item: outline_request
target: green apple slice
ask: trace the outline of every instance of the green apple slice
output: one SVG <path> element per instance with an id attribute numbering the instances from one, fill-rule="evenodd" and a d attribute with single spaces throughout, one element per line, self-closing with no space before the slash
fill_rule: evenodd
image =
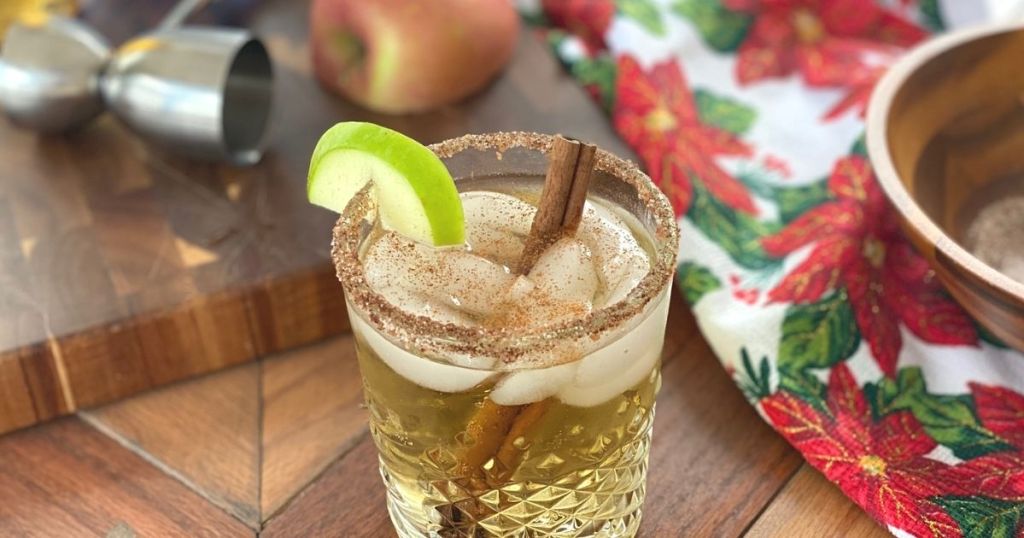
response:
<path id="1" fill-rule="evenodd" d="M 456 245 L 465 242 L 465 231 L 463 209 L 454 181 L 442 161 L 427 147 L 400 133 L 375 124 L 360 122 L 344 122 L 336 124 L 322 135 L 312 155 L 308 176 L 307 193 L 309 202 L 342 213 L 350 201 L 368 182 L 372 182 L 382 226 L 416 241 L 437 246 Z"/>

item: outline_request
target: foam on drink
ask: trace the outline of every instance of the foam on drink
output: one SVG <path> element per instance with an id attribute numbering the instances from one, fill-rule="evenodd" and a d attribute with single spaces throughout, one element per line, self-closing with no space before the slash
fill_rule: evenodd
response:
<path id="1" fill-rule="evenodd" d="M 362 256 L 367 283 L 389 302 L 407 312 L 458 325 L 519 328 L 534 328 L 580 317 L 624 299 L 650 271 L 650 258 L 623 218 L 601 204 L 588 201 L 578 233 L 573 237 L 562 238 L 548 248 L 525 276 L 512 271 L 520 257 L 536 208 L 529 203 L 508 194 L 472 190 L 461 195 L 466 219 L 467 246 L 440 249 L 417 243 L 386 230 L 368 242 Z M 367 342 L 394 371 L 419 385 L 443 392 L 457 392 L 469 389 L 495 376 L 491 399 L 501 405 L 519 405 L 554 396 L 571 405 L 590 406 L 609 400 L 648 375 L 660 352 L 667 301 L 660 301 L 655 311 L 638 325 L 627 326 L 595 343 L 567 342 L 543 353 L 529 354 L 503 364 L 486 363 L 479 357 L 445 357 L 451 364 L 430 361 L 407 352 L 378 335 Z M 352 323 L 365 323 L 351 312 Z M 369 329 L 362 334 L 377 334 Z"/>

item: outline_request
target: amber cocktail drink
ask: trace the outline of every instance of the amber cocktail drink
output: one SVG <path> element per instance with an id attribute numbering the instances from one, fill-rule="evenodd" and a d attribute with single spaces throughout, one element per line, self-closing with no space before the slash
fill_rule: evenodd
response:
<path id="1" fill-rule="evenodd" d="M 335 229 L 334 259 L 347 296 L 374 441 L 378 447 L 391 517 L 400 536 L 631 536 L 640 524 L 655 399 L 660 383 L 659 365 L 677 244 L 675 218 L 665 197 L 632 165 L 600 150 L 580 229 L 548 246 L 526 274 L 516 271 L 541 192 L 551 137 L 518 132 L 461 137 L 432 147 L 455 177 L 465 215 L 466 245 L 439 248 L 419 243 L 380 226 L 375 200 L 364 191 L 350 203 Z"/>

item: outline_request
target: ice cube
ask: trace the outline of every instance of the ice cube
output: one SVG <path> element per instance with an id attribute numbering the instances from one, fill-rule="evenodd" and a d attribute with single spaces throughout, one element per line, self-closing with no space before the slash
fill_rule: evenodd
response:
<path id="1" fill-rule="evenodd" d="M 367 283 L 393 304 L 404 308 L 402 301 L 424 302 L 435 310 L 443 312 L 448 308 L 470 316 L 489 316 L 497 304 L 496 298 L 501 296 L 511 285 L 515 277 L 504 266 L 460 248 L 438 248 L 414 242 L 389 231 L 372 244 L 364 257 Z M 417 305 L 421 311 L 424 305 Z"/>
<path id="2" fill-rule="evenodd" d="M 584 211 L 584 216 L 578 236 L 590 249 L 594 259 L 594 266 L 600 268 L 601 289 L 594 302 L 597 307 L 607 306 L 621 301 L 646 275 L 650 269 L 650 263 L 647 255 L 637 242 L 624 220 L 604 207 L 588 202 Z"/>
<path id="3" fill-rule="evenodd" d="M 454 308 L 441 304 L 429 297 L 415 293 L 401 287 L 390 287 L 383 294 L 388 301 L 405 312 L 430 318 L 441 323 L 450 323 L 458 325 L 468 325 L 473 323 L 472 318 Z"/>
<path id="4" fill-rule="evenodd" d="M 668 300 L 658 298 L 659 302 L 645 319 L 633 327 L 625 327 L 617 333 L 622 335 L 616 339 L 599 342 L 601 348 L 588 355 L 583 359 L 574 381 L 575 385 L 586 387 L 599 385 L 610 379 L 621 377 L 630 364 L 647 355 L 649 350 L 653 349 L 660 353 L 664 336 L 664 326 L 669 304 Z"/>
<path id="5" fill-rule="evenodd" d="M 536 207 L 514 197 L 498 193 L 479 191 L 474 191 L 462 194 L 463 208 L 466 224 L 467 244 L 472 252 L 484 257 L 512 266 L 521 256 L 524 245 L 524 239 L 529 233 Z"/>
<path id="6" fill-rule="evenodd" d="M 656 363 L 661 350 L 659 345 L 625 363 L 623 370 L 617 372 L 614 376 L 606 378 L 600 383 L 596 385 L 586 386 L 575 384 L 566 384 L 557 394 L 559 400 L 568 405 L 579 407 L 590 407 L 602 404 L 622 394 L 639 383 L 650 374 Z"/>
<path id="7" fill-rule="evenodd" d="M 557 395 L 562 402 L 572 406 L 587 407 L 598 405 L 615 397 L 641 382 L 651 372 L 661 354 L 669 302 L 666 297 L 661 297 L 646 318 L 619 338 L 594 351 L 580 360 L 572 383 L 564 385 Z"/>
<path id="8" fill-rule="evenodd" d="M 551 367 L 518 371 L 507 374 L 499 380 L 489 396 L 491 400 L 500 405 L 520 405 L 540 401 L 557 393 L 572 381 L 577 366 L 575 362 Z"/>
<path id="9" fill-rule="evenodd" d="M 574 238 L 563 238 L 555 243 L 542 254 L 529 274 L 530 280 L 550 299 L 559 302 L 591 305 L 599 285 L 599 279 L 591 251 L 582 241 Z"/>
<path id="10" fill-rule="evenodd" d="M 481 369 L 472 369 L 446 364 L 415 355 L 402 349 L 388 340 L 376 330 L 371 327 L 349 307 L 348 316 L 354 330 L 383 362 L 398 374 L 416 384 L 436 391 L 450 393 L 468 390 L 483 382 L 494 374 L 481 365 Z"/>
<path id="11" fill-rule="evenodd" d="M 446 301 L 460 311 L 477 316 L 490 316 L 498 304 L 497 298 L 512 286 L 515 276 L 504 266 L 466 251 L 450 251 L 440 255 L 436 261 L 437 273 L 426 271 L 418 274 L 415 280 L 426 293 L 438 301 Z"/>
<path id="12" fill-rule="evenodd" d="M 536 285 L 526 276 L 519 275 L 513 283 L 508 292 L 507 297 L 507 302 L 518 303 L 523 301 L 536 289 Z"/>

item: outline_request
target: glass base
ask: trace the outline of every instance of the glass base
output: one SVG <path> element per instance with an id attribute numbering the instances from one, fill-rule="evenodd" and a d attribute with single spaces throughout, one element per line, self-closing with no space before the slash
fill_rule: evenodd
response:
<path id="1" fill-rule="evenodd" d="M 567 537 L 632 537 L 637 533 L 641 518 L 641 509 L 644 498 L 650 433 L 649 426 L 647 431 L 606 458 L 595 467 L 562 475 L 548 484 L 529 482 L 514 482 L 476 496 L 467 491 L 464 481 L 440 481 L 418 484 L 425 495 L 416 500 L 402 495 L 400 483 L 381 462 L 381 473 L 388 491 L 387 499 L 388 509 L 398 536 L 402 538 L 439 537 L 535 537 L 544 536 Z M 439 504 L 438 499 L 448 500 Z"/>

